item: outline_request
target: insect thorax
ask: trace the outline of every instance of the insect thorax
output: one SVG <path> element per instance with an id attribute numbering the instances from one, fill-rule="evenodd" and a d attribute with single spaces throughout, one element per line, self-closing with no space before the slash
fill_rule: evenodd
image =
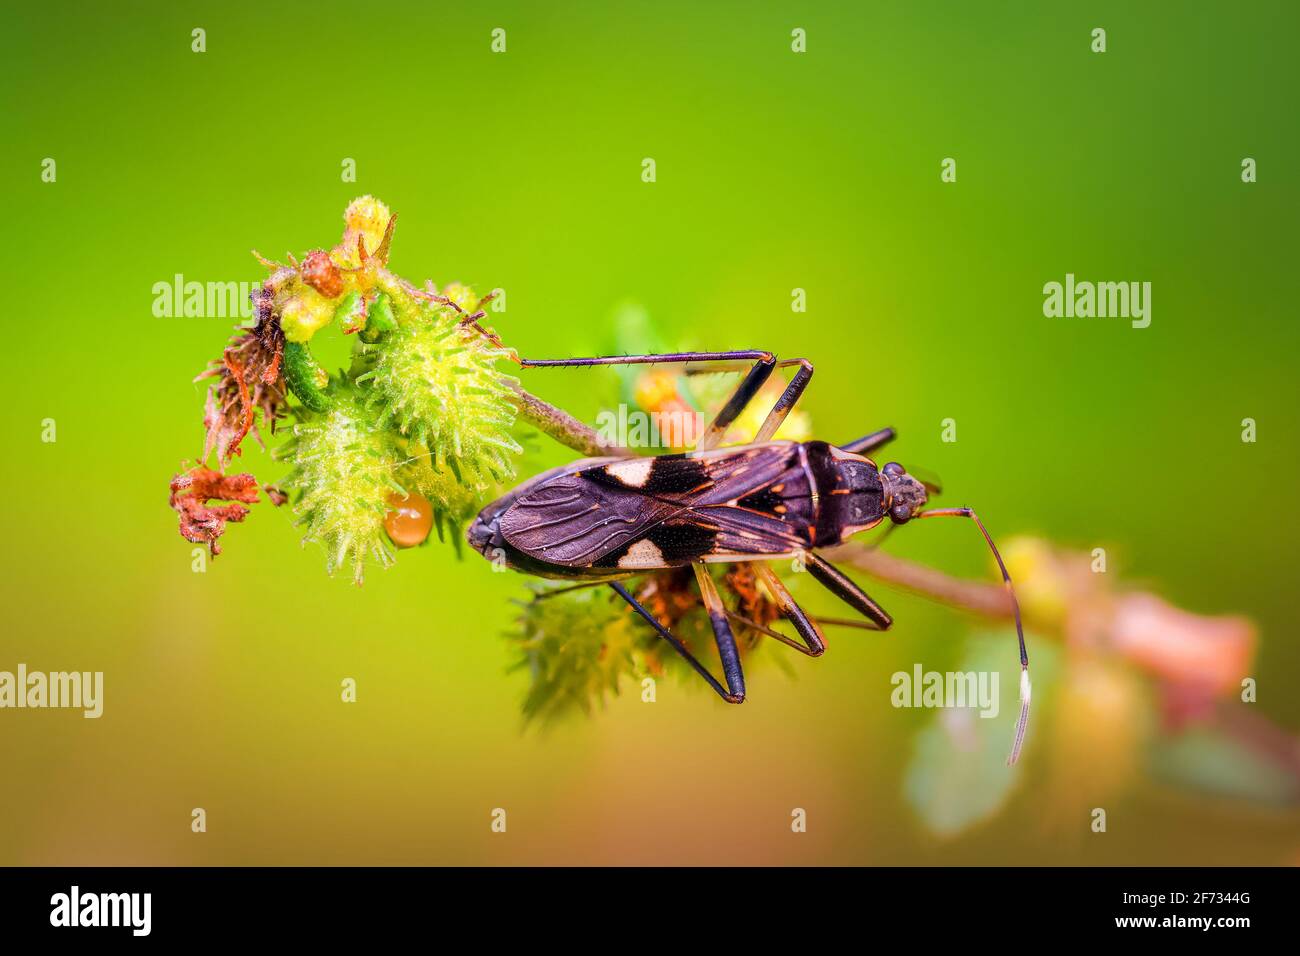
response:
<path id="1" fill-rule="evenodd" d="M 818 489 L 818 514 L 816 542 L 819 546 L 831 545 L 878 524 L 884 517 L 884 490 L 879 472 L 872 461 L 864 457 L 846 452 L 825 442 L 806 442 L 807 457 Z"/>

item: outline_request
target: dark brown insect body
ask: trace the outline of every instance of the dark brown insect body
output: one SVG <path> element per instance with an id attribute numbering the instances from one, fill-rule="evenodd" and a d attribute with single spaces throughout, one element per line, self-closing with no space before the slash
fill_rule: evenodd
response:
<path id="1" fill-rule="evenodd" d="M 518 570 L 543 577 L 590 580 L 626 577 L 629 572 L 701 563 L 783 559 L 841 543 L 850 536 L 878 525 L 897 506 L 908 519 L 926 503 L 925 487 L 903 472 L 881 473 L 869 458 L 820 442 L 776 442 L 649 458 L 586 459 L 542 474 L 485 508 L 467 533 L 473 548 Z"/>
<path id="2" fill-rule="evenodd" d="M 796 442 L 771 440 L 812 376 L 812 364 L 801 359 L 779 363 L 770 352 L 750 351 L 722 353 L 683 353 L 519 362 L 525 367 L 752 361 L 750 371 L 691 452 L 653 457 L 588 458 L 538 475 L 484 509 L 466 533 L 470 544 L 486 557 L 527 574 L 608 585 L 679 652 L 725 701 L 743 702 L 746 686 L 730 621 L 756 626 L 725 607 L 706 564 L 749 562 L 765 589 L 804 643 L 781 639 L 811 656 L 821 656 L 826 646 L 819 624 L 799 607 L 766 561 L 798 558 L 798 565 L 862 615 L 868 627 L 884 630 L 893 619 L 850 578 L 817 553 L 889 518 L 897 525 L 923 517 L 954 516 L 972 518 L 980 528 L 1010 590 L 1010 578 L 993 542 L 974 512 L 968 508 L 926 509 L 928 489 L 894 461 L 880 468 L 866 455 L 895 438 L 888 428 L 838 447 L 822 441 Z M 716 638 L 726 686 L 618 582 L 646 571 L 692 566 Z M 750 445 L 717 448 L 724 434 L 771 374 L 780 365 L 800 366 Z M 1021 711 L 1010 761 L 1018 756 L 1028 716 L 1029 692 L 1028 665 L 1018 608 L 1014 606 L 1021 662 Z"/>

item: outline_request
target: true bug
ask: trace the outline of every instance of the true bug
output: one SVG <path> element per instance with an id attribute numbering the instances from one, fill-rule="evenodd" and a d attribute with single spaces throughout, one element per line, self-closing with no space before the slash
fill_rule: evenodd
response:
<path id="1" fill-rule="evenodd" d="M 890 427 L 839 446 L 820 441 L 796 442 L 771 440 L 813 376 L 813 365 L 806 359 L 778 360 L 771 352 L 749 350 L 613 356 L 551 360 L 518 359 L 525 368 L 712 362 L 705 371 L 735 370 L 735 363 L 753 363 L 744 379 L 708 426 L 692 452 L 649 457 L 588 458 L 542 473 L 483 509 L 466 533 L 472 548 L 519 571 L 549 578 L 607 584 L 661 635 L 726 702 L 742 703 L 746 687 L 728 611 L 704 565 L 713 562 L 750 562 L 804 645 L 790 644 L 810 656 L 821 656 L 826 646 L 819 625 L 796 604 L 767 561 L 800 557 L 812 576 L 865 617 L 868 627 L 885 631 L 893 624 L 890 615 L 854 582 L 817 553 L 889 518 L 896 527 L 918 517 L 961 516 L 975 521 L 998 565 L 1012 602 L 1019 645 L 1021 707 L 1008 763 L 1018 758 L 1027 725 L 1030 691 L 1027 654 L 1019 608 L 1005 563 L 976 512 L 968 508 L 926 509 L 929 489 L 894 461 L 880 468 L 867 456 L 896 437 Z M 619 581 L 646 571 L 692 565 L 714 631 L 725 680 L 725 687 L 674 634 L 645 609 Z M 717 448 L 724 434 L 777 368 L 799 366 L 750 444 Z"/>

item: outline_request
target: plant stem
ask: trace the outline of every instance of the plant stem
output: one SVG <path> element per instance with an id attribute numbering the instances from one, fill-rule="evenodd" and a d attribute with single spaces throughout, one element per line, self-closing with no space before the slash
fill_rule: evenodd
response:
<path id="1" fill-rule="evenodd" d="M 940 571 L 866 547 L 857 543 L 848 543 L 830 552 L 831 559 L 847 563 L 877 578 L 952 606 L 966 609 L 990 617 L 1012 617 L 1012 608 L 1009 596 L 1000 585 L 976 583 L 952 577 Z"/>
<path id="2" fill-rule="evenodd" d="M 597 432 L 568 413 L 533 395 L 516 383 L 510 381 L 509 386 L 514 394 L 514 401 L 520 417 L 560 443 L 586 456 L 597 457 L 632 457 L 635 453 L 621 446 L 604 441 Z"/>

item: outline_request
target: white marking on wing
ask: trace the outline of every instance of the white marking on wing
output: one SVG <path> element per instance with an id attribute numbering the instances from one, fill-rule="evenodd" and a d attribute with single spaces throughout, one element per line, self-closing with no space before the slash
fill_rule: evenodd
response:
<path id="1" fill-rule="evenodd" d="M 643 538 L 633 543 L 629 548 L 626 554 L 619 559 L 618 566 L 622 568 L 638 569 L 649 568 L 658 568 L 664 566 L 664 557 L 659 548 L 650 540 Z"/>
<path id="2" fill-rule="evenodd" d="M 628 487 L 642 488 L 649 478 L 655 459 L 648 457 L 644 457 L 621 461 L 607 465 L 605 469 L 607 474 L 612 476 Z"/>

